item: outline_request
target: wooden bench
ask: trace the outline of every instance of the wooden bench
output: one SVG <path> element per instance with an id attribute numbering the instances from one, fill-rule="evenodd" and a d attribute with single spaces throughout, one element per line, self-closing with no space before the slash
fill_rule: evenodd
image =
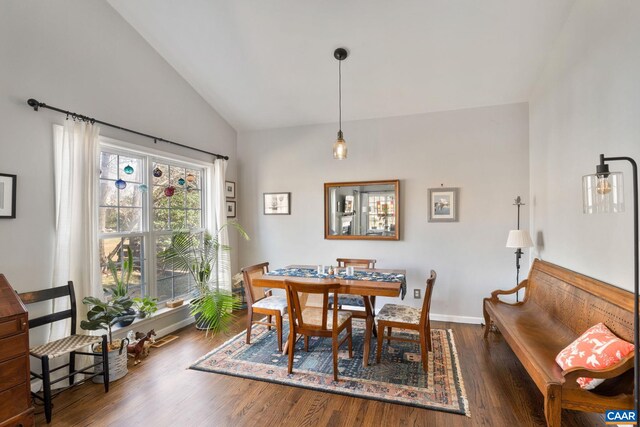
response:
<path id="1" fill-rule="evenodd" d="M 570 369 L 563 372 L 554 360 L 557 354 L 590 327 L 602 322 L 620 338 L 633 342 L 633 293 L 541 260 L 536 259 L 527 278 L 515 288 L 507 291 L 497 290 L 483 300 L 483 312 L 486 325 L 484 335 L 486 339 L 492 324 L 498 328 L 504 338 L 544 396 L 544 412 L 547 424 L 552 427 L 561 426 L 561 408 L 592 412 L 603 412 L 607 409 L 633 409 L 633 356 L 614 369 L 596 372 L 583 369 Z M 576 382 L 577 377 L 614 378 L 591 391 L 581 389 Z M 507 303 L 499 300 L 499 295 L 513 294 L 521 289 L 525 289 L 525 297 L 520 303 Z M 602 395 L 602 388 L 607 389 L 608 396 Z"/>

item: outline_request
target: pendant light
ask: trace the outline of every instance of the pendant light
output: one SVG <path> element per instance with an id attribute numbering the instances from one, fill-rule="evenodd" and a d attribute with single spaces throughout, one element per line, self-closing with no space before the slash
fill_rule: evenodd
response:
<path id="1" fill-rule="evenodd" d="M 334 57 L 338 60 L 339 68 L 339 129 L 336 142 L 333 145 L 333 158 L 339 160 L 346 159 L 347 155 L 347 148 L 346 143 L 343 137 L 343 133 L 341 127 L 341 62 L 347 58 L 348 54 L 347 50 L 344 48 L 339 48 L 334 51 Z"/>

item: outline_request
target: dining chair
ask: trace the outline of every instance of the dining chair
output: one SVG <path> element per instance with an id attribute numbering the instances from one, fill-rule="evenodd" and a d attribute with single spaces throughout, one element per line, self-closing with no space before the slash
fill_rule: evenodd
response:
<path id="1" fill-rule="evenodd" d="M 295 344 L 299 333 L 304 336 L 304 349 L 308 352 L 309 336 L 332 338 L 333 371 L 334 380 L 338 382 L 338 355 L 339 347 L 348 340 L 349 359 L 353 357 L 352 340 L 352 316 L 350 312 L 338 310 L 335 306 L 330 317 L 329 315 L 328 302 L 330 292 L 336 299 L 340 285 L 336 282 L 327 284 L 306 283 L 289 280 L 285 280 L 285 286 L 287 298 L 290 329 L 288 341 L 288 373 L 293 374 L 293 367 Z M 308 297 L 322 295 L 322 307 L 307 306 Z M 346 329 L 346 334 L 339 340 L 339 334 Z"/>
<path id="2" fill-rule="evenodd" d="M 69 308 L 46 315 L 29 319 L 29 329 L 45 326 L 61 320 L 70 319 L 70 332 L 69 336 L 29 348 L 30 356 L 40 359 L 41 371 L 37 372 L 31 371 L 31 379 L 36 378 L 42 380 L 42 392 L 32 392 L 32 397 L 43 402 L 46 422 L 50 424 L 52 416 L 52 399 L 65 390 L 97 376 L 102 376 L 104 384 L 105 393 L 109 391 L 109 376 L 107 335 L 95 336 L 76 334 L 76 327 L 77 309 L 73 282 L 69 281 L 67 285 L 36 291 L 17 294 L 25 305 L 39 303 L 69 296 Z M 76 370 L 76 355 L 90 356 L 94 358 L 94 363 Z M 69 356 L 69 361 L 54 368 L 50 367 L 50 360 L 67 355 Z M 68 373 L 52 381 L 51 373 L 68 366 Z M 60 382 L 68 378 L 68 386 L 59 388 L 52 394 L 52 385 Z M 101 352 L 79 351 L 95 344 L 101 344 Z M 75 382 L 75 375 L 84 374 L 84 378 L 80 382 Z M 98 358 L 102 359 L 96 362 Z"/>
<path id="3" fill-rule="evenodd" d="M 353 309 L 348 309 L 354 318 L 366 319 L 367 316 L 363 297 L 358 295 L 343 295 L 338 296 L 338 308 L 344 310 L 344 306 L 358 307 Z M 375 269 L 376 259 L 363 259 L 341 258 L 336 259 L 339 268 L 351 267 L 366 269 Z M 375 313 L 375 305 L 376 297 L 374 296 L 369 297 L 371 303 L 372 309 Z M 333 297 L 330 295 L 329 302 L 329 307 L 333 307 Z M 374 336 L 377 336 L 377 332 L 374 326 Z"/>
<path id="4" fill-rule="evenodd" d="M 258 287 L 253 284 L 254 279 L 261 276 L 269 271 L 269 262 L 259 263 L 242 269 L 247 305 L 247 328 L 246 343 L 250 345 L 252 324 L 258 324 L 267 325 L 269 330 L 274 326 L 276 327 L 278 343 L 278 349 L 281 353 L 283 349 L 282 329 L 283 331 L 283 317 L 287 311 L 287 298 L 283 296 L 272 295 L 272 290 Z M 253 319 L 254 313 L 266 315 L 267 321 Z M 275 316 L 275 323 L 271 320 Z"/>
<path id="5" fill-rule="evenodd" d="M 376 317 L 378 323 L 379 331 L 377 338 L 376 363 L 380 363 L 382 351 L 383 340 L 387 339 L 387 345 L 389 345 L 391 340 L 410 342 L 415 342 L 420 344 L 423 369 L 426 373 L 428 369 L 427 355 L 432 349 L 431 333 L 429 316 L 431 299 L 433 289 L 437 276 L 435 271 L 431 269 L 430 276 L 426 282 L 426 287 L 424 299 L 421 309 L 408 306 L 392 304 L 385 304 Z M 417 340 L 392 335 L 392 328 L 413 330 L 419 332 L 419 339 Z"/>

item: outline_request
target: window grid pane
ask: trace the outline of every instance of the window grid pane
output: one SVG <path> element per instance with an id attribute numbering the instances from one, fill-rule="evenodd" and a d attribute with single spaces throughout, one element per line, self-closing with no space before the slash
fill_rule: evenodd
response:
<path id="1" fill-rule="evenodd" d="M 108 265 L 109 258 L 115 263 L 117 275 L 120 279 L 127 257 L 125 247 L 130 247 L 133 258 L 133 270 L 129 284 L 129 295 L 157 297 L 160 302 L 187 294 L 193 287 L 193 279 L 188 271 L 182 271 L 171 266 L 162 265 L 156 255 L 170 242 L 172 230 L 187 228 L 199 232 L 203 232 L 203 201 L 202 189 L 203 169 L 191 164 L 181 165 L 155 159 L 151 156 L 132 152 L 125 149 L 104 147 L 100 154 L 99 199 L 99 233 L 101 278 L 103 286 L 113 286 L 115 282 Z M 115 184 L 118 179 L 125 180 L 126 188 L 117 189 Z M 173 195 L 169 198 L 165 193 L 166 187 L 173 187 Z M 162 173 L 158 178 L 153 173 L 156 168 Z M 148 193 L 140 189 L 143 184 L 148 186 Z"/>

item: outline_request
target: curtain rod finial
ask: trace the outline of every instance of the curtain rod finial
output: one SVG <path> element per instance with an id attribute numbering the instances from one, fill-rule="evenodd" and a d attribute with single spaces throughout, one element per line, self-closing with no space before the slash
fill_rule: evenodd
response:
<path id="1" fill-rule="evenodd" d="M 33 107 L 34 111 L 38 111 L 40 104 L 38 101 L 32 98 L 31 98 L 27 100 L 27 104 L 32 107 Z"/>

